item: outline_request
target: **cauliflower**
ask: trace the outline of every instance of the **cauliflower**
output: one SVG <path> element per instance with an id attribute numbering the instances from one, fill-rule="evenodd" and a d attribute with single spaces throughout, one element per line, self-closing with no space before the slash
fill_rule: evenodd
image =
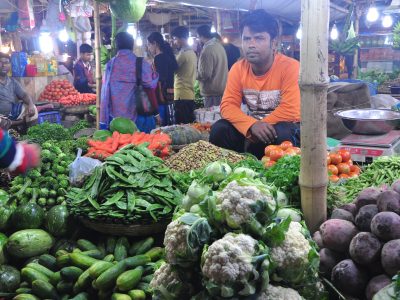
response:
<path id="1" fill-rule="evenodd" d="M 177 219 L 173 221 L 168 225 L 165 233 L 164 242 L 167 262 L 173 265 L 179 265 L 183 267 L 187 267 L 200 259 L 200 252 L 202 248 L 209 240 L 211 232 L 211 228 L 205 218 L 202 218 L 195 214 L 189 213 L 185 213 Z"/>
<path id="2" fill-rule="evenodd" d="M 297 291 L 293 289 L 279 286 L 274 286 L 270 284 L 269 283 L 267 290 L 261 293 L 257 299 L 258 300 L 301 300 L 303 299 Z"/>
<path id="3" fill-rule="evenodd" d="M 244 296 L 253 295 L 256 291 L 256 287 L 263 287 L 268 281 L 264 282 L 263 271 L 267 269 L 269 265 L 266 249 L 249 235 L 241 234 L 228 233 L 221 239 L 216 241 L 204 250 L 202 258 L 202 273 L 206 281 L 206 287 L 209 293 L 213 296 L 231 297 L 238 294 Z"/>
<path id="4" fill-rule="evenodd" d="M 301 224 L 297 222 L 290 222 L 288 230 L 285 234 L 285 239 L 280 245 L 272 247 L 271 254 L 272 261 L 277 264 L 277 275 L 283 279 L 289 282 L 297 283 L 303 279 L 305 272 L 309 265 L 308 255 L 312 248 L 309 242 L 303 234 L 303 228 Z"/>

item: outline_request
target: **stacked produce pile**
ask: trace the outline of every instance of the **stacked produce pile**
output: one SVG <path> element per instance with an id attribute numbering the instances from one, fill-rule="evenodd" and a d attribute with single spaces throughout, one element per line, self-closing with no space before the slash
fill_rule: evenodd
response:
<path id="1" fill-rule="evenodd" d="M 320 248 L 321 265 L 320 270 L 326 278 L 330 278 L 337 289 L 347 296 L 359 297 L 371 300 L 375 293 L 391 283 L 391 277 L 400 272 L 400 180 L 393 183 L 392 188 L 379 189 L 371 187 L 362 190 L 352 204 L 348 204 L 334 210 L 330 219 L 322 224 L 319 231 L 313 236 Z M 398 287 L 397 296 L 393 295 L 394 299 L 400 299 L 400 284 Z M 376 299 L 392 299 L 388 298 L 373 298 Z"/>
<path id="2" fill-rule="evenodd" d="M 262 157 L 262 161 L 267 168 L 271 167 L 280 159 L 285 156 L 293 156 L 298 155 L 302 152 L 301 151 L 299 147 L 294 147 L 292 143 L 289 141 L 285 141 L 278 145 L 268 145 L 265 149 L 265 154 L 263 158 Z"/>
<path id="3" fill-rule="evenodd" d="M 99 221 L 120 223 L 145 222 L 151 223 L 160 220 L 170 218 L 175 208 L 180 202 L 182 197 L 179 191 L 173 187 L 169 168 L 165 166 L 162 159 L 155 157 L 145 144 L 136 147 L 128 146 L 106 159 L 103 165 L 95 169 L 94 173 L 88 178 L 82 188 L 72 188 L 67 197 L 67 204 L 72 214 Z"/>
<path id="4" fill-rule="evenodd" d="M 210 163 L 219 160 L 224 160 L 230 163 L 236 163 L 244 159 L 245 157 L 235 152 L 220 148 L 209 143 L 205 141 L 199 141 L 189 145 L 180 150 L 179 152 L 173 155 L 166 160 L 166 165 L 172 169 L 176 171 L 183 172 L 189 172 L 189 171 L 203 168 Z"/>
<path id="5" fill-rule="evenodd" d="M 153 290 L 153 299 L 195 299 L 272 299 L 313 299 L 326 299 L 323 288 L 318 278 L 318 267 L 319 259 L 315 245 L 297 211 L 281 207 L 275 197 L 276 189 L 263 183 L 261 174 L 244 167 L 239 167 L 234 170 L 226 163 L 214 162 L 206 167 L 189 188 L 182 205 L 183 209 L 175 214 L 174 219 L 168 226 L 165 235 L 164 242 L 167 263 L 163 264 L 155 273 L 150 285 Z"/>
<path id="6" fill-rule="evenodd" d="M 196 128 L 192 125 L 174 125 L 158 128 L 152 131 L 152 133 L 163 133 L 168 134 L 171 138 L 172 142 L 170 143 L 174 146 L 181 146 L 190 144 L 195 143 L 202 140 L 202 132 Z"/>
<path id="7" fill-rule="evenodd" d="M 96 102 L 96 94 L 88 93 L 81 93 L 74 95 L 70 95 L 62 97 L 57 101 L 64 106 L 71 106 L 84 105 L 88 105 L 95 104 Z"/>

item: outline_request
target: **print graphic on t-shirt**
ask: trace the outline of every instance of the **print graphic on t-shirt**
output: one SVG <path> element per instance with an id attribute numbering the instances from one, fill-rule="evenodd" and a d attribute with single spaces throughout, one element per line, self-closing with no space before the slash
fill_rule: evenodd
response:
<path id="1" fill-rule="evenodd" d="M 268 115 L 277 108 L 280 103 L 281 98 L 281 94 L 280 90 L 260 91 L 247 89 L 249 90 L 243 90 L 243 94 L 247 105 L 249 109 L 250 115 L 258 119 L 261 119 Z"/>

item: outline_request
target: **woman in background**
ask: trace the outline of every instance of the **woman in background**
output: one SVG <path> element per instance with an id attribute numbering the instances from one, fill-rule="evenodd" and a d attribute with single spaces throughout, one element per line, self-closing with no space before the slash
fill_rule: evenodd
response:
<path id="1" fill-rule="evenodd" d="M 169 43 L 165 41 L 162 35 L 158 32 L 153 32 L 147 37 L 149 51 L 154 58 L 154 66 L 159 75 L 159 80 L 157 88 L 157 98 L 159 106 L 159 110 L 161 121 L 161 125 L 164 126 L 172 125 L 175 123 L 173 102 L 174 100 L 174 72 L 177 70 L 178 66 L 175 56 Z"/>

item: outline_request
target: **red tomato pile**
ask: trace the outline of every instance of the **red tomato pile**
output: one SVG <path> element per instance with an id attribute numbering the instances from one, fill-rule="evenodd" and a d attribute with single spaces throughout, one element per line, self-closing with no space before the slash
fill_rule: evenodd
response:
<path id="1" fill-rule="evenodd" d="M 54 102 L 59 102 L 59 100 L 63 97 L 72 95 L 76 95 L 80 94 L 78 92 L 68 80 L 53 80 L 52 82 L 45 87 L 44 91 L 40 95 L 38 100 L 44 100 Z"/>
<path id="2" fill-rule="evenodd" d="M 292 143 L 289 141 L 285 141 L 278 145 L 270 145 L 265 148 L 265 155 L 262 159 L 262 161 L 267 168 L 273 166 L 276 162 L 278 160 L 282 157 L 286 155 L 291 155 L 291 156 L 300 154 L 301 152 L 300 148 L 296 147 L 294 147 Z"/>
<path id="3" fill-rule="evenodd" d="M 91 105 L 96 103 L 96 96 L 95 94 L 87 93 L 82 93 L 84 94 L 71 95 L 60 98 L 58 102 L 64 106 L 87 105 Z"/>
<path id="4" fill-rule="evenodd" d="M 347 178 L 356 177 L 360 174 L 361 170 L 358 166 L 354 165 L 351 159 L 351 155 L 349 151 L 342 149 L 337 152 L 332 152 L 327 155 L 327 159 L 329 178 L 330 182 L 336 182 L 343 178 Z"/>

